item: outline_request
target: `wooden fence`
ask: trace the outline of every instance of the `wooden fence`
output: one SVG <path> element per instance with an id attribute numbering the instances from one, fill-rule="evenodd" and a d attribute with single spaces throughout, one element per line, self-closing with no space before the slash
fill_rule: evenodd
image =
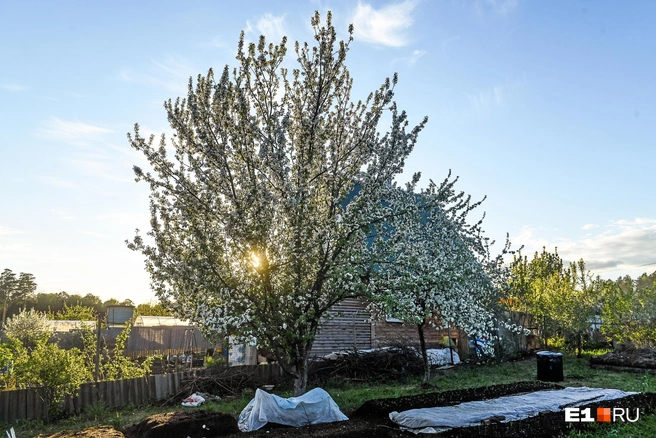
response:
<path id="1" fill-rule="evenodd" d="M 80 388 L 76 395 L 67 397 L 64 403 L 65 412 L 69 414 L 76 414 L 97 403 L 102 403 L 109 408 L 118 408 L 130 405 L 137 406 L 168 399 L 175 395 L 179 392 L 183 380 L 205 372 L 205 370 L 196 370 L 160 375 L 156 375 L 140 378 L 85 383 Z M 45 419 L 45 407 L 39 392 L 39 388 L 24 389 L 8 391 L 0 391 L 0 422 L 10 423 L 19 420 Z M 278 365 L 251 365 L 232 367 L 242 372 L 256 374 L 261 382 L 271 383 L 280 377 L 282 372 Z"/>

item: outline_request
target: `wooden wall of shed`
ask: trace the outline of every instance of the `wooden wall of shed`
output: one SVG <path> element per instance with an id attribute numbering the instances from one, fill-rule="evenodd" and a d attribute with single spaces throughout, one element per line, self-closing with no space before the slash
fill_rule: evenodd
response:
<path id="1" fill-rule="evenodd" d="M 372 347 L 379 347 L 401 345 L 410 345 L 419 347 L 419 338 L 417 325 L 398 322 L 388 322 L 384 320 L 379 320 L 372 323 Z M 428 324 L 424 328 L 424 337 L 428 348 L 438 348 L 446 344 L 445 340 L 448 338 L 449 330 L 445 329 L 438 330 Z M 463 331 L 453 327 L 450 331 L 451 338 L 455 340 L 456 346 L 456 350 L 461 358 L 467 358 L 469 353 L 467 337 Z"/>
<path id="2" fill-rule="evenodd" d="M 373 320 L 372 314 L 366 310 L 367 303 L 357 299 L 348 299 L 332 307 L 328 317 L 320 325 L 310 356 L 323 356 L 338 351 L 373 348 L 397 345 L 412 345 L 419 346 L 419 339 L 416 326 L 411 324 L 388 322 L 384 320 Z M 428 348 L 435 348 L 443 345 L 448 333 L 448 329 L 438 330 L 427 324 L 424 331 Z M 456 350 L 462 359 L 468 358 L 469 352 L 467 335 L 462 330 L 451 328 L 451 338 L 456 340 Z"/>
<path id="3" fill-rule="evenodd" d="M 145 352 L 152 354 L 156 353 L 163 354 L 169 354 L 164 352 L 174 351 L 175 353 L 186 351 L 202 352 L 209 348 L 214 348 L 214 344 L 203 337 L 198 328 L 181 326 L 156 326 L 154 327 L 132 327 L 126 345 L 125 354 L 132 355 Z M 113 347 L 117 337 L 123 329 L 122 327 L 114 327 L 102 331 L 102 335 L 109 346 Z"/>
<path id="4" fill-rule="evenodd" d="M 328 317 L 323 320 L 319 327 L 313 347 L 311 351 L 311 356 L 323 356 L 338 351 L 361 349 L 370 349 L 372 346 L 372 332 L 370 320 L 371 316 L 369 312 L 365 310 L 366 304 L 357 299 L 347 299 L 331 308 Z"/>

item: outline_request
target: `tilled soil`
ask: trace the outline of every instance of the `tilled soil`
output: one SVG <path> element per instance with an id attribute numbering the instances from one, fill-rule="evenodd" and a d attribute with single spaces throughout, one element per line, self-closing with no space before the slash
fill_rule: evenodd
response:
<path id="1" fill-rule="evenodd" d="M 184 437 L 198 438 L 223 437 L 278 437 L 291 438 L 302 437 L 321 438 L 344 437 L 379 437 L 384 438 L 417 436 L 409 432 L 401 431 L 388 417 L 389 412 L 426 407 L 447 406 L 469 401 L 486 399 L 552 388 L 556 389 L 561 386 L 539 382 L 522 382 L 518 383 L 461 390 L 430 393 L 414 396 L 368 401 L 349 415 L 349 421 L 293 428 L 270 424 L 260 430 L 244 434 L 236 430 L 236 420 L 228 415 L 202 410 L 160 414 L 148 418 L 139 423 L 124 430 L 124 436 L 128 438 L 144 437 L 149 438 L 161 437 L 165 438 Z M 455 429 L 439 434 L 439 438 L 472 437 L 553 437 L 575 428 L 580 429 L 590 428 L 589 423 L 565 423 L 563 412 L 556 412 L 509 423 L 500 423 Z M 616 401 L 586 405 L 596 411 L 597 407 L 641 408 L 641 415 L 656 413 L 656 393 L 645 393 L 631 396 Z M 51 435 L 58 438 L 69 437 L 83 438 L 104 436 L 117 438 L 122 435 L 97 435 L 98 427 L 85 430 L 96 435 L 86 434 L 82 431 L 75 435 Z"/>
<path id="2" fill-rule="evenodd" d="M 173 412 L 158 414 L 146 418 L 139 423 L 129 427 L 124 430 L 124 434 L 126 438 L 188 437 L 214 437 L 224 436 L 240 432 L 237 426 L 237 422 L 231 415 L 203 410 L 198 410 L 194 411 Z"/>

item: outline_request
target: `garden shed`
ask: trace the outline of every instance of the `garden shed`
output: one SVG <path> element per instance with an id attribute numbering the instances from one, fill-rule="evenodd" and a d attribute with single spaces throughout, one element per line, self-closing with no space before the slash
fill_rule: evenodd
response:
<path id="1" fill-rule="evenodd" d="M 343 301 L 332 307 L 329 313 L 329 317 L 321 323 L 311 352 L 311 356 L 323 356 L 334 352 L 348 350 L 363 350 L 388 346 L 407 345 L 414 345 L 419 346 L 419 340 L 417 328 L 414 324 L 407 324 L 391 318 L 379 317 L 367 310 L 367 303 L 354 297 Z M 423 329 L 428 349 L 451 344 L 462 359 L 468 357 L 469 351 L 467 336 L 465 332 L 456 328 L 438 330 L 428 325 Z"/>

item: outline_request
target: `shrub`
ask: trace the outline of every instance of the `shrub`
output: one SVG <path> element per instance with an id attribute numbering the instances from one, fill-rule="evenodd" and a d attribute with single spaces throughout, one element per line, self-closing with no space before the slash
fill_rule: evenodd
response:
<path id="1" fill-rule="evenodd" d="M 26 349 L 31 350 L 36 347 L 36 345 L 42 341 L 47 341 L 52 334 L 52 331 L 46 315 L 33 309 L 29 310 L 22 310 L 17 314 L 12 317 L 8 318 L 3 328 L 7 337 L 19 340 Z"/>

